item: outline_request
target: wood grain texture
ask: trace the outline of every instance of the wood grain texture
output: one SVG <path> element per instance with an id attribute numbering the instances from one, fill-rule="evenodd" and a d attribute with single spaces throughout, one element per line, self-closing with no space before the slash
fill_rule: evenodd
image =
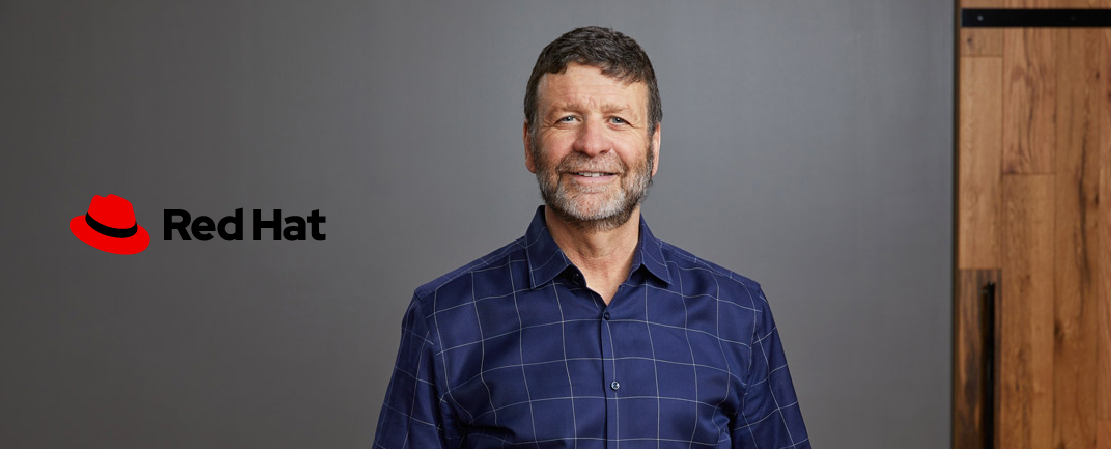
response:
<path id="1" fill-rule="evenodd" d="M 1051 173 L 1053 169 L 1053 152 L 1055 141 L 1055 78 L 1052 30 L 1043 28 L 1006 28 L 1003 32 L 1003 167 L 1004 173 Z"/>
<path id="2" fill-rule="evenodd" d="M 1097 446 L 1098 449 L 1111 449 L 1111 420 L 1100 420 L 1098 423 L 1099 431 L 1098 429 Z"/>
<path id="3" fill-rule="evenodd" d="M 1100 156 L 1099 139 L 1099 92 L 1097 53 L 1100 46 L 1100 33 L 1092 29 L 1054 29 L 1057 59 L 1057 107 L 1055 167 L 1055 271 L 1056 275 L 1054 341 L 1054 448 L 1094 449 L 1096 444 L 1098 344 L 1097 259 L 1099 253 L 1098 222 L 1098 203 Z"/>
<path id="4" fill-rule="evenodd" d="M 1007 2 L 1004 0 L 962 0 L 958 2 L 960 8 L 999 8 L 1007 6 Z"/>
<path id="5" fill-rule="evenodd" d="M 1097 294 L 1099 317 L 1098 356 L 1099 362 L 1097 383 L 1098 419 L 1105 420 L 1101 427 L 1100 446 L 1111 449 L 1111 436 L 1106 432 L 1111 432 L 1111 415 L 1111 204 L 1107 203 L 1111 200 L 1111 30 L 1101 30 L 1101 47 L 1098 53 L 1104 56 L 1097 61 L 1101 66 L 1097 94 L 1102 100 L 1097 101 L 1100 119 L 1100 185 L 1099 234 L 1100 250 L 1097 267 L 1099 280 Z"/>
<path id="6" fill-rule="evenodd" d="M 1004 6 L 1011 8 L 1042 8 L 1059 7 L 1059 2 L 1064 0 L 1006 0 Z"/>
<path id="7" fill-rule="evenodd" d="M 1000 209 L 1000 171 L 1002 146 L 1000 138 L 1002 122 L 1001 81 L 1002 60 L 998 57 L 961 57 L 960 62 L 958 163 L 959 179 L 958 216 L 958 264 L 961 269 L 982 269 L 999 267 L 998 237 L 997 233 Z"/>
<path id="8" fill-rule="evenodd" d="M 982 295 L 982 288 L 990 282 L 1000 283 L 1000 270 L 960 270 L 956 303 L 957 310 L 956 325 L 956 351 L 954 411 L 953 422 L 953 449 L 983 449 L 986 434 L 992 427 L 983 421 L 985 407 L 995 407 L 985 402 L 985 361 L 983 357 L 983 336 L 985 319 Z M 1000 291 L 996 290 L 996 304 L 1003 300 Z M 992 366 L 993 370 L 998 373 L 998 366 Z"/>
<path id="9" fill-rule="evenodd" d="M 999 174 L 982 169 L 985 149 L 992 143 L 978 142 L 977 131 L 985 128 L 983 106 L 963 104 L 969 101 L 993 101 L 990 94 L 979 92 L 977 73 L 994 58 L 991 39 L 961 31 L 958 106 L 958 265 L 963 269 L 994 267 L 988 264 L 994 258 L 1000 268 L 999 347 L 998 448 L 1111 449 L 1111 203 L 1111 69 L 1111 29 L 1004 29 L 1000 59 L 1000 117 Z M 970 342 L 958 341 L 955 346 L 954 447 L 971 444 L 972 438 L 960 425 L 976 424 L 974 416 L 960 409 L 960 400 L 970 400 Z M 1111 0 L 1005 0 L 1002 7 L 1111 8 Z M 994 181 L 997 188 L 994 247 L 979 246 L 990 232 L 977 228 L 987 220 L 983 198 Z M 967 320 L 966 288 L 972 272 L 960 272 L 955 325 Z M 963 0 L 959 7 L 1001 7 Z"/>
<path id="10" fill-rule="evenodd" d="M 1111 3 L 1107 0 L 1054 0 L 1050 7 L 1059 8 L 1107 8 Z"/>
<path id="11" fill-rule="evenodd" d="M 960 54 L 963 56 L 1001 56 L 1003 49 L 1003 30 L 991 28 L 960 28 Z"/>
<path id="12" fill-rule="evenodd" d="M 1052 441 L 1053 347 L 1054 241 L 1054 179 L 1053 175 L 1005 175 L 1002 184 L 1003 209 L 1002 232 L 1002 297 L 1007 299 L 999 305 L 999 385 L 998 448 L 1039 449 L 1050 447 Z"/>

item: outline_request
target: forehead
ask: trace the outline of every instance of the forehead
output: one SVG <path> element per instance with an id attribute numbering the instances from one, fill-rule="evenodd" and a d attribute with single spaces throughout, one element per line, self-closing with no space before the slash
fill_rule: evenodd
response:
<path id="1" fill-rule="evenodd" d="M 647 83 L 642 81 L 631 83 L 603 75 L 600 68 L 593 66 L 573 63 L 568 65 L 566 72 L 559 74 L 547 74 L 542 77 L 538 86 L 539 105 L 542 112 L 550 108 L 572 107 L 593 108 L 626 108 L 638 113 L 646 113 L 648 90 Z"/>

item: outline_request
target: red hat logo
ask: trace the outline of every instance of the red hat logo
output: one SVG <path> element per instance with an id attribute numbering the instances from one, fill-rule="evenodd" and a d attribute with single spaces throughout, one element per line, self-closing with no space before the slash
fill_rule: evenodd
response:
<path id="1" fill-rule="evenodd" d="M 141 252 L 148 246 L 150 239 L 149 235 L 145 229 L 137 225 L 132 204 L 124 198 L 114 195 L 103 197 L 98 195 L 93 197 L 87 212 L 84 216 L 79 216 L 72 219 L 70 223 L 70 228 L 74 235 L 87 244 L 97 249 L 114 254 L 133 254 Z"/>

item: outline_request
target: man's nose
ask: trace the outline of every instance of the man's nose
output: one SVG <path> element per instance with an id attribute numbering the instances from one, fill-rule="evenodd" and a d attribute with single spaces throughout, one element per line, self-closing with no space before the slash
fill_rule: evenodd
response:
<path id="1" fill-rule="evenodd" d="M 606 128 L 604 124 L 597 120 L 585 120 L 579 131 L 573 147 L 574 150 L 584 153 L 592 157 L 611 149 L 612 145 L 606 135 Z"/>

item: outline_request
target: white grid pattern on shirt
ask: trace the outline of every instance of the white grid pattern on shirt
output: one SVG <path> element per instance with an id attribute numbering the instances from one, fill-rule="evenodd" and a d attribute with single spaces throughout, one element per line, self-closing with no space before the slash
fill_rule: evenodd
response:
<path id="1" fill-rule="evenodd" d="M 660 363 L 689 366 L 695 379 L 699 379 L 699 368 L 719 371 L 738 381 L 745 390 L 741 402 L 751 388 L 767 383 L 777 371 L 786 369 L 786 365 L 773 366 L 764 341 L 777 333 L 775 326 L 758 336 L 754 335 L 748 342 L 722 337 L 723 306 L 748 311 L 752 318 L 752 328 L 756 330 L 760 314 L 765 313 L 766 301 L 761 295 L 757 300 L 747 280 L 717 266 L 692 256 L 669 245 L 658 243 L 660 249 L 694 264 L 690 267 L 683 266 L 675 260 L 659 260 L 673 271 L 672 279 L 676 279 L 678 291 L 651 284 L 646 280 L 635 284 L 627 281 L 623 286 L 644 288 L 644 319 L 614 318 L 605 325 L 640 323 L 644 325 L 651 357 L 613 356 L 605 359 L 569 356 L 567 336 L 569 324 L 580 324 L 594 320 L 589 318 L 568 318 L 565 313 L 565 305 L 559 294 L 560 289 L 579 294 L 590 291 L 580 286 L 555 279 L 544 285 L 543 289 L 550 290 L 560 318 L 525 327 L 518 295 L 536 291 L 531 288 L 519 288 L 514 281 L 514 264 L 528 263 L 527 258 L 520 257 L 520 251 L 536 244 L 523 238 L 423 287 L 416 293 L 418 298 L 431 296 L 431 311 L 420 318 L 428 320 L 431 325 L 423 336 L 410 331 L 408 337 L 421 340 L 421 352 L 432 342 L 431 333 L 436 333 L 435 355 L 440 369 L 450 366 L 449 354 L 472 345 L 480 345 L 479 370 L 467 379 L 457 382 L 463 386 L 477 377 L 484 386 L 490 411 L 474 416 L 453 395 L 456 386 L 450 385 L 451 378 L 446 371 L 439 376 L 442 394 L 436 399 L 452 404 L 452 410 L 466 414 L 464 422 L 473 422 L 491 413 L 496 424 L 498 410 L 508 410 L 527 403 L 533 434 L 538 434 L 534 408 L 550 401 L 569 401 L 573 427 L 579 429 L 575 400 L 591 398 L 614 402 L 617 433 L 611 440 L 618 444 L 651 441 L 660 449 L 665 442 L 684 442 L 687 448 L 716 445 L 696 440 L 698 427 L 694 425 L 689 439 L 666 438 L 661 432 L 663 401 L 690 402 L 695 408 L 694 418 L 697 425 L 699 404 L 720 409 L 729 396 L 732 382 L 725 382 L 725 393 L 716 404 L 689 398 L 668 396 L 660 393 Z M 643 360 L 652 362 L 656 394 L 613 397 L 576 393 L 570 363 L 580 361 L 595 361 L 611 364 L 611 381 L 617 378 L 618 362 Z M 656 400 L 656 438 L 621 437 L 620 403 L 636 399 Z M 557 325 L 561 327 L 563 359 L 525 363 L 525 331 Z M 525 367 L 561 362 L 567 374 L 567 385 L 571 395 L 533 397 Z M 478 334 L 477 340 L 453 343 L 451 347 L 445 347 L 443 326 L 439 315 L 466 306 L 473 307 Z M 479 302 L 512 298 L 518 325 L 516 329 L 488 336 L 482 326 L 484 318 L 478 307 Z M 525 401 L 497 405 L 486 375 L 507 368 L 519 368 L 525 389 Z M 659 358 L 652 332 L 654 327 L 682 331 L 690 357 L 690 364 Z M 675 296 L 683 306 L 683 326 L 677 326 L 649 319 L 649 298 L 653 290 Z M 725 348 L 726 344 L 744 347 L 754 356 L 758 347 L 768 372 L 758 380 L 748 379 L 735 371 L 730 354 Z M 509 336 L 518 332 L 518 350 L 522 363 L 486 367 L 486 346 L 488 342 Z M 808 439 L 795 441 L 784 413 L 785 409 L 797 407 L 797 401 L 781 405 L 772 388 L 767 388 L 776 408 L 751 423 L 742 411 L 737 415 L 745 421 L 732 426 L 733 431 L 750 429 L 777 414 L 787 433 L 791 448 L 806 444 Z M 510 292 L 502 294 L 476 295 L 474 278 L 477 273 L 494 272 L 508 270 Z M 725 364 L 725 368 L 697 362 L 695 347 L 690 340 L 692 332 L 714 338 Z M 703 298 L 714 301 L 714 333 L 690 327 L 688 305 Z M 456 282 L 463 275 L 469 275 L 470 300 L 443 307 L 439 302 L 440 288 Z M 682 272 L 705 271 L 713 281 L 714 292 L 685 293 Z M 530 443 L 540 449 L 542 443 L 570 439 L 577 448 L 579 440 L 598 441 L 598 437 L 573 435 L 556 439 L 510 440 L 487 433 L 480 436 L 500 441 L 502 446 Z M 722 299 L 720 279 L 741 285 L 748 298 L 747 307 L 736 300 L 731 301 Z M 395 373 L 411 378 L 413 382 L 432 387 L 431 381 L 421 378 L 422 358 L 414 372 L 399 366 Z M 539 267 L 531 265 L 527 272 L 531 282 L 537 270 L 558 259 L 553 252 Z M 440 425 L 410 415 L 409 421 L 443 430 Z M 384 404 L 383 410 L 402 414 L 410 413 Z M 719 426 L 719 443 L 730 437 Z M 410 403 L 410 412 L 417 408 L 415 390 Z M 612 331 L 608 342 L 611 355 L 615 350 Z M 755 438 L 755 432 L 749 431 L 753 446 L 760 449 Z M 410 442 L 407 435 L 402 444 L 403 449 L 409 447 Z M 695 399 L 699 397 L 698 382 L 694 382 Z M 751 370 L 752 357 L 748 357 L 748 364 Z M 646 257 L 655 257 L 646 251 Z M 386 395 L 398 393 L 391 390 Z"/>

